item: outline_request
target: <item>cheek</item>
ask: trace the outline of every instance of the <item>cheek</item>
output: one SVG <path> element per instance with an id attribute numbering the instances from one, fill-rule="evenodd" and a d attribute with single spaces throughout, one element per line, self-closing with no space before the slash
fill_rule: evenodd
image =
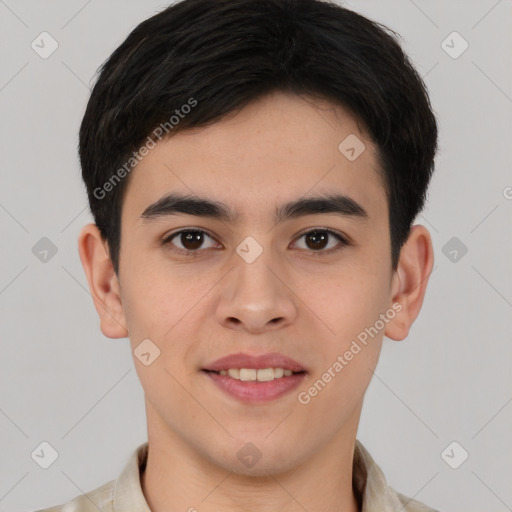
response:
<path id="1" fill-rule="evenodd" d="M 352 410 L 361 399 L 370 381 L 379 358 L 386 324 L 382 322 L 380 315 L 386 311 L 389 301 L 387 276 L 385 270 L 376 266 L 370 271 L 362 266 L 335 278 L 326 279 L 323 294 L 317 290 L 311 298 L 320 317 L 329 328 L 323 338 L 324 344 L 322 363 L 315 378 L 321 380 L 319 387 L 325 386 L 321 393 L 323 397 L 318 402 L 318 407 L 325 408 L 328 415 L 329 404 L 333 400 L 341 406 L 340 411 Z"/>
<path id="2" fill-rule="evenodd" d="M 329 328 L 322 338 L 323 345 L 321 361 L 304 391 L 304 400 L 311 400 L 311 404 L 330 426 L 334 429 L 338 428 L 340 422 L 346 421 L 349 415 L 355 413 L 363 398 L 379 359 L 384 329 L 375 328 L 381 313 L 386 309 L 384 281 L 373 280 L 369 277 L 363 278 L 358 279 L 352 276 L 337 280 L 335 285 L 326 285 L 327 297 L 323 295 L 309 297 L 318 306 L 319 316 Z M 334 409 L 331 404 L 337 404 Z"/>
<path id="3" fill-rule="evenodd" d="M 183 371 L 178 368 L 188 357 L 188 353 L 197 350 L 201 337 L 196 335 L 200 324 L 198 315 L 204 314 L 205 295 L 216 281 L 205 276 L 201 279 L 165 265 L 160 261 L 151 263 L 147 257 L 144 265 L 138 265 L 134 257 L 134 263 L 125 275 L 130 277 L 122 285 L 122 303 L 133 351 L 143 339 L 149 339 L 155 343 L 160 351 L 159 361 L 171 371 Z M 139 256 L 140 264 L 144 258 Z"/>
<path id="4" fill-rule="evenodd" d="M 183 329 L 187 324 L 186 310 L 180 296 L 169 292 L 168 288 L 162 281 L 156 282 L 145 280 L 141 287 L 133 283 L 125 289 L 126 299 L 124 304 L 126 319 L 129 331 L 130 344 L 137 373 L 144 389 L 153 403 L 168 400 L 172 394 L 178 402 L 182 397 L 180 387 L 177 383 L 183 381 L 184 362 L 187 358 L 187 351 L 189 347 L 184 342 Z M 144 359 L 146 353 L 151 355 Z"/>
<path id="5" fill-rule="evenodd" d="M 338 343 L 345 343 L 358 335 L 362 330 L 374 324 L 383 310 L 387 305 L 389 298 L 386 293 L 389 286 L 384 276 L 378 272 L 370 273 L 362 269 L 354 269 L 339 276 L 325 279 L 322 287 L 310 290 L 308 302 L 311 301 L 311 307 L 320 318 L 324 319 Z"/>
<path id="6" fill-rule="evenodd" d="M 134 242 L 132 247 L 127 241 L 124 247 L 123 264 L 122 289 L 124 293 L 123 305 L 126 305 L 127 313 L 135 320 L 149 320 L 160 316 L 166 302 L 172 303 L 173 299 L 180 288 L 173 285 L 171 269 L 165 269 L 158 249 L 139 249 Z"/>
<path id="7" fill-rule="evenodd" d="M 168 277 L 157 271 L 156 267 L 147 261 L 138 265 L 136 259 L 131 266 L 126 268 L 125 274 L 126 278 L 122 281 L 121 294 L 123 309 L 132 342 L 146 338 L 162 340 L 175 323 L 176 324 L 183 315 L 183 299 L 179 292 L 182 288 L 178 286 L 173 286 Z"/>

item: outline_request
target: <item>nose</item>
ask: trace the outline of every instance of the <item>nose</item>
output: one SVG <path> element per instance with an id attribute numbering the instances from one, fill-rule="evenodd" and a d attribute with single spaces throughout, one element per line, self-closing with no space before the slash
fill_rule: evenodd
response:
<path id="1" fill-rule="evenodd" d="M 236 254 L 234 256 L 234 267 L 225 278 L 216 313 L 218 320 L 223 326 L 231 329 L 255 334 L 280 329 L 294 322 L 297 314 L 297 303 L 299 299 L 293 292 L 293 285 L 287 281 L 286 273 L 266 256 L 267 250 L 263 252 L 253 263 L 248 263 Z"/>

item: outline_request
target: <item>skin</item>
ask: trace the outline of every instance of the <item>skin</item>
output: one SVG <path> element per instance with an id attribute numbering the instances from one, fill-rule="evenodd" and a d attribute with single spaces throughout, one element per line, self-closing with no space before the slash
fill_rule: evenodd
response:
<path id="1" fill-rule="evenodd" d="M 428 230 L 416 224 L 402 250 L 398 270 L 392 272 L 386 195 L 377 164 L 375 149 L 348 111 L 326 101 L 301 98 L 279 92 L 265 97 L 211 126 L 185 131 L 157 144 L 132 172 L 123 204 L 119 277 L 114 273 L 107 247 L 94 223 L 84 227 L 79 238 L 79 252 L 105 337 L 129 337 L 132 351 L 147 337 L 162 351 L 149 367 L 134 357 L 134 364 L 145 393 L 149 447 L 148 464 L 140 479 L 144 494 L 152 512 L 184 511 L 194 507 L 202 512 L 239 510 L 292 512 L 305 510 L 354 512 L 358 510 L 352 487 L 352 460 L 363 399 L 379 357 L 383 336 L 402 341 L 419 313 L 433 265 L 433 248 Z M 309 373 L 297 390 L 264 404 L 245 404 L 219 390 L 200 370 L 218 358 L 234 352 L 259 354 L 276 351 L 289 356 L 302 363 Z M 241 215 L 236 224 L 190 215 L 170 215 L 148 222 L 139 217 L 146 207 L 170 191 L 193 194 L 225 203 Z M 276 225 L 272 220 L 273 208 L 287 201 L 324 192 L 347 194 L 369 211 L 368 221 L 324 213 L 290 219 Z M 395 302 L 403 308 L 306 406 L 298 403 L 297 394 L 308 389 L 350 346 L 359 333 L 376 322 Z M 159 241 L 181 228 L 203 229 L 209 234 L 194 257 L 172 253 L 169 248 L 187 249 L 179 235 L 165 246 Z M 313 228 L 329 228 L 351 239 L 346 247 L 331 237 L 320 253 L 302 233 Z M 349 134 L 356 134 L 367 147 L 355 161 L 349 161 L 337 148 Z M 263 253 L 250 265 L 234 249 L 249 235 L 261 245 Z M 246 467 L 236 455 L 247 442 L 252 442 L 263 456 L 252 468 Z"/>

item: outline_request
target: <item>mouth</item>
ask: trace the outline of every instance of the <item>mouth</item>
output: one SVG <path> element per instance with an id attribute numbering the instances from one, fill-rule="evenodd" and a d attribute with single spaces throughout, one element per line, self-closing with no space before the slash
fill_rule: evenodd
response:
<path id="1" fill-rule="evenodd" d="M 245 382 L 268 382 L 289 377 L 293 375 L 306 375 L 306 370 L 294 371 L 280 367 L 274 368 L 270 367 L 268 368 L 263 368 L 259 369 L 253 368 L 231 368 L 218 371 L 204 369 L 203 371 L 207 373 L 213 373 L 222 376 L 227 376 L 230 378 Z"/>
<path id="2" fill-rule="evenodd" d="M 233 398 L 246 403 L 263 402 L 276 399 L 288 393 L 298 386 L 305 378 L 308 372 L 300 363 L 286 356 L 276 353 L 269 353 L 257 356 L 240 353 L 226 356 L 210 364 L 200 371 L 206 376 L 221 390 Z"/>

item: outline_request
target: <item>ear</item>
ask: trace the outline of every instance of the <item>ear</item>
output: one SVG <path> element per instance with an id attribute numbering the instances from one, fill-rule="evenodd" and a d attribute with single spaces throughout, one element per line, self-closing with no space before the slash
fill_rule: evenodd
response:
<path id="1" fill-rule="evenodd" d="M 433 249 L 430 235 L 427 229 L 421 225 L 414 225 L 406 242 L 401 249 L 399 263 L 392 280 L 392 299 L 393 309 L 398 312 L 393 319 L 388 323 L 384 335 L 398 342 L 406 338 L 413 323 L 421 310 L 429 278 L 432 271 L 434 259 Z"/>
<path id="2" fill-rule="evenodd" d="M 129 336 L 126 326 L 126 322 L 122 306 L 119 281 L 114 271 L 110 257 L 107 242 L 102 237 L 98 227 L 94 224 L 88 224 L 82 228 L 78 240 L 78 246 L 80 257 L 87 279 L 92 298 L 100 319 L 100 328 L 103 334 L 110 338 L 121 338 Z"/>

